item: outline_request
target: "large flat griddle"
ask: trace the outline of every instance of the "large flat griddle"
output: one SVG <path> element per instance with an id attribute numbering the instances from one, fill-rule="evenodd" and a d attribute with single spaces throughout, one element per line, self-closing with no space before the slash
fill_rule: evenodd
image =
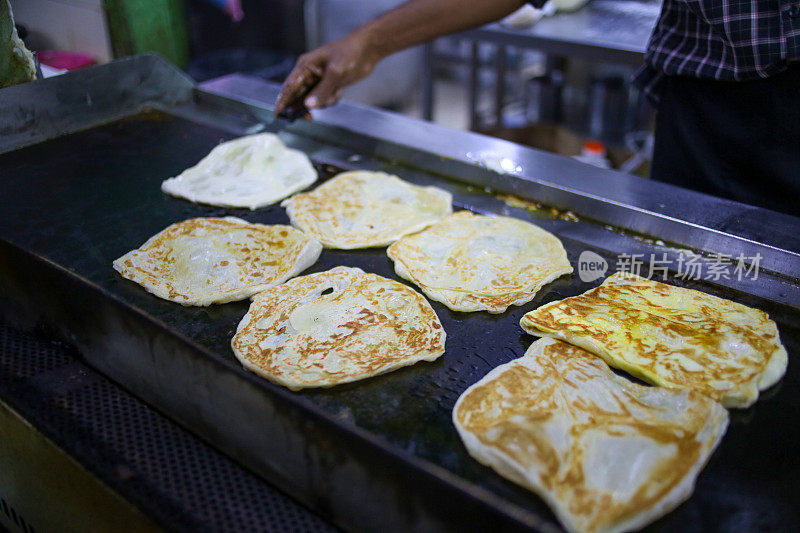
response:
<path id="1" fill-rule="evenodd" d="M 701 476 L 691 499 L 651 527 L 658 531 L 723 531 L 737 529 L 790 529 L 800 521 L 800 393 L 800 370 L 794 358 L 800 355 L 800 220 L 603 170 L 489 138 L 450 130 L 348 104 L 326 112 L 314 123 L 277 124 L 270 119 L 276 87 L 253 79 L 232 76 L 197 87 L 155 57 L 145 56 L 0 93 L 0 114 L 5 134 L 0 144 L 0 303 L 5 320 L 70 341 L 90 364 L 207 441 L 347 529 L 442 530 L 558 529 L 558 523 L 543 501 L 469 458 L 451 423 L 451 410 L 460 393 L 495 367 L 521 355 L 534 339 L 518 327 L 522 314 L 544 303 L 581 293 L 601 282 L 583 283 L 576 273 L 546 286 L 532 302 L 499 315 L 456 313 L 433 301 L 448 336 L 446 354 L 434 363 L 423 363 L 362 382 L 328 389 L 293 393 L 241 369 L 228 343 L 249 302 L 200 308 L 184 307 L 156 298 L 112 270 L 110 262 L 170 224 L 190 217 L 231 215 L 262 223 L 289 223 L 284 209 L 278 206 L 251 211 L 196 205 L 162 194 L 160 182 L 195 163 L 220 141 L 256 131 L 279 131 L 284 142 L 309 154 L 324 180 L 344 169 L 381 169 L 418 184 L 434 184 L 453 192 L 455 207 L 531 221 L 561 237 L 573 266 L 582 251 L 594 251 L 614 267 L 620 254 L 664 254 L 674 259 L 681 248 L 713 253 L 762 255 L 759 279 L 703 281 L 668 280 L 766 310 L 776 320 L 789 353 L 788 374 L 750 409 L 732 411 L 729 431 Z M 309 274 L 346 264 L 398 280 L 384 249 L 357 251 L 325 250 Z M 512 158 L 522 169 L 519 175 L 500 175 L 477 164 L 500 156 Z M 555 205 L 560 209 L 511 207 L 496 195 L 502 192 Z M 563 215 L 570 208 L 578 219 Z"/>

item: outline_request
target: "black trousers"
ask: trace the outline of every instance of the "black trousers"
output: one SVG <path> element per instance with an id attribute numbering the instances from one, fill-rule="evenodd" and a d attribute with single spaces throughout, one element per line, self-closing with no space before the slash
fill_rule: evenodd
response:
<path id="1" fill-rule="evenodd" d="M 748 82 L 723 82 L 671 76 L 666 78 L 656 119 L 655 142 L 651 174 L 654 179 L 717 196 L 800 216 L 800 65 L 794 65 L 787 71 L 766 79 Z"/>

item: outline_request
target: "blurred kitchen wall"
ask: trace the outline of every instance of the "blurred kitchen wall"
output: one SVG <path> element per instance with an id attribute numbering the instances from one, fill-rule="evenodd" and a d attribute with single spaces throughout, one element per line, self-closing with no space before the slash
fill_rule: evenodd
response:
<path id="1" fill-rule="evenodd" d="M 418 96 L 419 91 L 422 57 L 422 50 L 418 47 L 390 56 L 379 63 L 371 76 L 345 90 L 344 98 L 370 105 L 398 108 L 404 107 Z M 305 7 L 306 34 L 308 49 L 340 38 L 360 25 L 401 4 L 404 0 L 307 0 Z"/>
<path id="2" fill-rule="evenodd" d="M 185 0 L 187 5 L 190 45 L 193 57 L 221 49 L 232 48 L 263 48 L 298 55 L 305 50 L 305 30 L 303 20 L 303 12 L 304 0 L 241 0 L 244 17 L 238 22 L 210 2 L 203 0 Z"/>
<path id="3" fill-rule="evenodd" d="M 103 0 L 10 0 L 16 24 L 24 26 L 28 33 L 25 39 L 27 47 L 36 50 L 59 50 L 77 51 L 92 55 L 99 63 L 112 59 L 113 53 L 104 11 Z"/>

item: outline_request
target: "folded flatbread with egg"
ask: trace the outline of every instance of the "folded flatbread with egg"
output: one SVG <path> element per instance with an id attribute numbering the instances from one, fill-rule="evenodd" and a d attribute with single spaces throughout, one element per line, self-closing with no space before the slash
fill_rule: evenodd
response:
<path id="1" fill-rule="evenodd" d="M 593 533 L 626 531 L 641 528 L 677 506 L 691 495 L 695 480 L 727 429 L 728 413 L 720 404 L 694 390 L 676 390 L 638 385 L 613 373 L 602 360 L 580 348 L 554 339 L 541 339 L 532 344 L 524 356 L 496 368 L 462 394 L 453 409 L 453 422 L 470 455 L 506 478 L 535 492 L 548 504 L 568 531 Z"/>
<path id="2" fill-rule="evenodd" d="M 653 384 L 669 387 L 695 389 L 721 402 L 725 407 L 747 407 L 756 401 L 760 392 L 775 383 L 785 374 L 788 354 L 780 341 L 777 326 L 765 312 L 694 290 L 661 283 L 630 274 L 616 273 L 605 280 L 602 285 L 581 295 L 550 303 L 526 314 L 521 320 L 521 327 L 531 334 L 561 339 L 584 348 L 601 357 L 609 364 Z"/>

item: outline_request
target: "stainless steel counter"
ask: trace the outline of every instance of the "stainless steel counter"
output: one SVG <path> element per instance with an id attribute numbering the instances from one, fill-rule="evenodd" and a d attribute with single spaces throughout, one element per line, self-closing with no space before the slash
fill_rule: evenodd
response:
<path id="1" fill-rule="evenodd" d="M 573 13 L 561 13 L 541 19 L 530 28 L 514 29 L 500 23 L 496 23 L 454 35 L 472 43 L 470 96 L 472 123 L 476 123 L 475 117 L 477 78 L 474 72 L 478 67 L 477 43 L 485 43 L 497 47 L 495 108 L 502 106 L 504 95 L 505 47 L 510 46 L 541 51 L 553 57 L 578 57 L 608 63 L 618 63 L 640 65 L 651 33 L 660 12 L 661 2 L 657 0 L 591 0 L 586 6 Z M 425 46 L 425 60 L 423 68 L 423 116 L 429 121 L 433 115 L 433 94 L 434 86 L 433 71 L 436 60 L 433 45 Z"/>
<path id="2" fill-rule="evenodd" d="M 657 0 L 591 0 L 586 6 L 573 13 L 559 13 L 550 17 L 544 17 L 530 28 L 514 29 L 499 23 L 492 24 L 456 35 L 464 39 L 490 42 L 510 46 L 537 49 L 548 54 L 596 59 L 601 61 L 627 63 L 637 65 L 641 63 L 651 33 L 660 12 L 661 2 Z"/>

